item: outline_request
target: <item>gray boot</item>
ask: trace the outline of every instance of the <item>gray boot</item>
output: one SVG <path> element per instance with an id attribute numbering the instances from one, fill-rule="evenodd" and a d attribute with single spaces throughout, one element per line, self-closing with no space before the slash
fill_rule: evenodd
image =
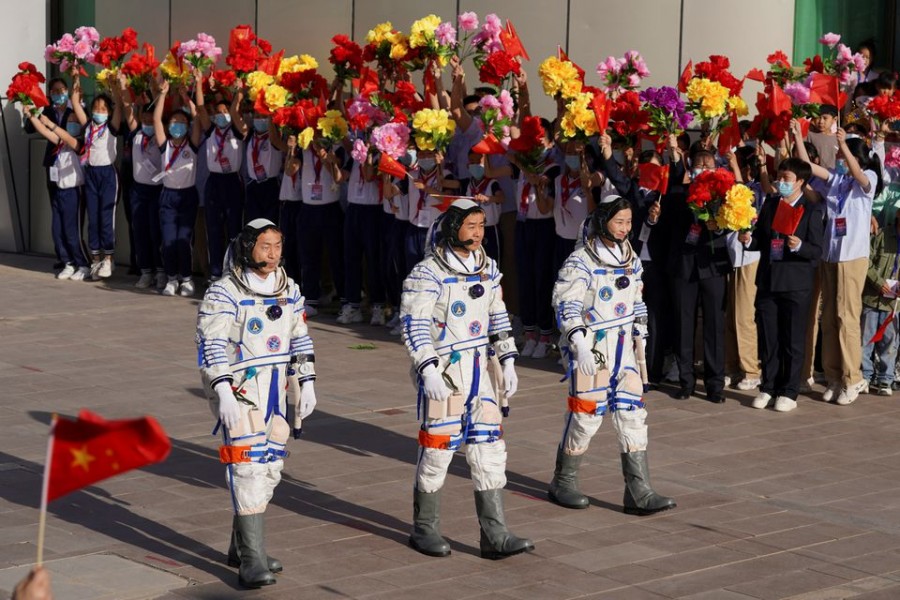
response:
<path id="1" fill-rule="evenodd" d="M 565 454 L 562 448 L 558 448 L 557 452 L 555 472 L 548 491 L 548 496 L 551 501 L 563 507 L 575 509 L 583 509 L 589 507 L 589 499 L 579 491 L 578 478 L 578 472 L 583 455 L 576 456 Z"/>
<path id="2" fill-rule="evenodd" d="M 240 566 L 241 558 L 236 539 L 237 537 L 237 515 L 233 520 L 233 529 L 227 559 L 228 566 L 236 568 Z M 267 566 L 272 573 L 281 573 L 283 570 L 283 564 L 277 559 L 267 555 Z"/>
<path id="3" fill-rule="evenodd" d="M 502 495 L 502 488 L 475 492 L 476 509 L 481 531 L 480 542 L 481 558 L 496 560 L 521 553 L 534 551 L 534 543 L 528 539 L 516 537 L 508 531 L 505 522 Z"/>
<path id="4" fill-rule="evenodd" d="M 268 585 L 275 584 L 277 580 L 268 567 L 266 560 L 267 556 L 264 544 L 264 513 L 249 515 L 239 515 L 235 517 L 235 528 L 237 548 L 240 556 L 239 583 L 243 588 L 257 588 Z"/>
<path id="5" fill-rule="evenodd" d="M 429 494 L 414 489 L 414 518 L 413 531 L 409 538 L 409 545 L 419 552 L 429 556 L 438 557 L 445 557 L 451 554 L 450 546 L 439 533 L 441 490 Z"/>
<path id="6" fill-rule="evenodd" d="M 624 512 L 628 514 L 641 515 L 647 515 L 677 507 L 676 502 L 671 498 L 659 495 L 651 488 L 646 450 L 638 452 L 622 453 L 621 458 L 625 483 L 624 502 Z"/>

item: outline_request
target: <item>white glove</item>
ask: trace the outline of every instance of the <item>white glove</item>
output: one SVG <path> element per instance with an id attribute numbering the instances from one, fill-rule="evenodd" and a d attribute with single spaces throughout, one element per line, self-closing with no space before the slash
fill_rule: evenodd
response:
<path id="1" fill-rule="evenodd" d="M 507 399 L 513 396 L 517 392 L 518 386 L 518 378 L 514 366 L 514 358 L 509 358 L 503 363 L 502 368 L 505 387 L 504 392 Z"/>
<path id="2" fill-rule="evenodd" d="M 591 343 L 582 331 L 578 331 L 570 337 L 570 349 L 574 354 L 574 358 L 576 366 L 581 373 L 587 376 L 592 376 L 596 374 L 596 364 Z"/>
<path id="3" fill-rule="evenodd" d="M 298 411 L 300 419 L 305 419 L 314 411 L 317 401 L 312 380 L 308 380 L 301 384 L 300 399 Z"/>
<path id="4" fill-rule="evenodd" d="M 215 390 L 218 396 L 219 402 L 219 418 L 224 426 L 230 430 L 236 428 L 242 416 L 240 407 L 229 382 L 227 380 L 219 383 L 215 386 Z"/>
<path id="5" fill-rule="evenodd" d="M 443 379 L 442 375 L 434 364 L 430 364 L 423 369 L 421 375 L 426 398 L 430 400 L 441 401 L 446 401 L 451 396 L 452 392 Z"/>

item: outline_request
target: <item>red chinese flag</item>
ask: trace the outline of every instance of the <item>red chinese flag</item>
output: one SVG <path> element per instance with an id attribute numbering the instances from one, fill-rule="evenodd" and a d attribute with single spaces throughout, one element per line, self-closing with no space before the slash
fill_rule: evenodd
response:
<path id="1" fill-rule="evenodd" d="M 649 162 L 638 165 L 639 173 L 639 186 L 652 191 L 660 191 L 663 186 L 663 166 Z"/>
<path id="2" fill-rule="evenodd" d="M 254 105 L 254 110 L 258 113 L 262 115 L 269 115 L 270 111 L 266 103 L 265 96 L 265 89 L 260 89 L 257 95 Z"/>
<path id="3" fill-rule="evenodd" d="M 171 442 L 157 421 L 151 417 L 108 421 L 93 413 L 83 410 L 77 420 L 57 417 L 51 427 L 51 441 L 47 480 L 47 502 L 74 491 L 127 471 L 163 461 L 168 456 L 171 449 Z"/>
<path id="4" fill-rule="evenodd" d="M 791 112 L 792 108 L 792 103 L 790 97 L 785 93 L 781 87 L 776 84 L 773 84 L 768 96 L 768 108 L 772 115 L 778 115 L 784 112 Z"/>
<path id="5" fill-rule="evenodd" d="M 802 137 L 805 138 L 808 136 L 809 131 L 811 122 L 810 119 L 801 117 L 797 119 L 800 124 Z"/>
<path id="6" fill-rule="evenodd" d="M 507 150 L 493 133 L 487 135 L 480 141 L 472 147 L 472 152 L 483 154 L 505 154 Z"/>
<path id="7" fill-rule="evenodd" d="M 772 230 L 784 235 L 789 236 L 793 235 L 804 213 L 804 207 L 800 205 L 793 207 L 788 203 L 780 200 L 773 221 Z"/>
<path id="8" fill-rule="evenodd" d="M 232 54 L 239 48 L 242 42 L 250 40 L 252 37 L 252 27 L 249 25 L 240 25 L 233 28 L 230 33 L 229 44 L 229 53 Z"/>
<path id="9" fill-rule="evenodd" d="M 506 52 L 513 57 L 520 56 L 527 60 L 531 60 L 525 49 L 511 21 L 507 20 L 506 26 L 505 30 L 501 30 L 500 34 L 500 38 Z"/>
<path id="10" fill-rule="evenodd" d="M 839 109 L 843 108 L 848 96 L 840 91 L 840 83 L 837 77 L 832 76 L 821 73 L 812 73 L 812 79 L 810 83 L 810 102 L 835 106 Z"/>
<path id="11" fill-rule="evenodd" d="M 446 212 L 452 204 L 456 200 L 461 198 L 461 196 L 453 195 L 436 194 L 432 194 L 432 197 L 439 199 L 439 203 L 431 205 L 442 213 Z"/>
<path id="12" fill-rule="evenodd" d="M 753 68 L 746 74 L 745 79 L 748 79 L 759 82 L 764 83 L 766 79 L 765 74 L 763 71 L 757 68 Z"/>
<path id="13" fill-rule="evenodd" d="M 591 101 L 591 106 L 596 118 L 598 129 L 601 133 L 606 131 L 609 125 L 611 107 L 610 106 L 610 102 L 604 92 L 600 91 L 595 94 Z"/>
<path id="14" fill-rule="evenodd" d="M 895 317 L 895 311 L 891 309 L 891 311 L 882 324 L 877 330 L 869 342 L 870 344 L 881 341 L 887 328 L 894 319 Z"/>
<path id="15" fill-rule="evenodd" d="M 378 165 L 378 170 L 383 173 L 386 173 L 392 176 L 402 179 L 407 177 L 407 173 L 402 164 L 401 164 L 386 153 L 382 153 Z"/>
<path id="16" fill-rule="evenodd" d="M 680 78 L 679 77 L 678 90 L 682 93 L 686 93 L 691 78 L 693 74 L 693 65 L 690 59 L 682 72 Z"/>
<path id="17" fill-rule="evenodd" d="M 282 49 L 276 54 L 260 60 L 259 62 L 258 69 L 273 77 L 277 75 L 280 65 L 282 59 L 285 51 Z"/>
<path id="18" fill-rule="evenodd" d="M 663 197 L 667 192 L 670 178 L 670 165 L 666 164 L 661 167 L 660 180 L 660 186 L 658 190 Z"/>
<path id="19" fill-rule="evenodd" d="M 740 124 L 736 112 L 732 111 L 730 117 L 729 124 L 720 131 L 717 142 L 717 148 L 720 155 L 724 156 L 740 143 L 741 139 L 741 135 Z"/>
<path id="20" fill-rule="evenodd" d="M 585 71 L 567 56 L 566 52 L 558 44 L 558 60 L 563 61 L 570 62 L 577 72 L 581 81 L 584 83 Z"/>

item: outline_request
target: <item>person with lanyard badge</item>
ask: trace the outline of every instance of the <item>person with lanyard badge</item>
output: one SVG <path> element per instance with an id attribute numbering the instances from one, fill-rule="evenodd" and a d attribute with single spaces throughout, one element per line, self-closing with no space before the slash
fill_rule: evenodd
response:
<path id="1" fill-rule="evenodd" d="M 876 395 L 890 397 L 894 380 L 898 338 L 897 299 L 900 293 L 900 221 L 895 217 L 900 212 L 893 204 L 887 210 L 895 212 L 893 222 L 881 230 L 872 238 L 869 265 L 863 299 L 862 323 L 863 327 L 862 372 L 864 380 L 869 381 Z"/>
<path id="2" fill-rule="evenodd" d="M 405 243 L 409 221 L 409 195 L 400 192 L 399 181 L 391 175 L 382 174 L 383 202 L 385 223 L 382 228 L 382 241 L 381 250 L 386 296 L 393 309 L 393 316 L 385 325 L 389 330 L 390 335 L 400 335 L 402 331 L 399 308 L 401 299 L 403 281 L 408 273 L 405 261 Z M 406 168 L 411 164 L 411 149 L 397 160 Z"/>
<path id="3" fill-rule="evenodd" d="M 136 261 L 141 274 L 134 287 L 145 289 L 153 285 L 159 290 L 164 289 L 167 281 L 160 252 L 161 244 L 161 236 L 159 212 L 159 200 L 162 188 L 160 181 L 154 179 L 162 169 L 160 149 L 155 140 L 155 130 L 153 122 L 153 107 L 149 104 L 144 106 L 137 118 L 129 94 L 123 94 L 125 121 L 132 139 L 132 169 L 133 181 L 130 187 L 133 230 L 132 242 L 134 246 Z"/>
<path id="4" fill-rule="evenodd" d="M 414 491 L 413 531 L 409 539 L 410 546 L 427 556 L 444 557 L 452 550 L 439 531 L 441 492 L 452 458 L 463 442 L 475 490 L 475 504 L 481 531 L 480 544 L 481 557 L 496 560 L 535 549 L 532 541 L 511 535 L 505 523 L 502 493 L 506 483 L 506 448 L 500 416 L 508 413 L 507 399 L 515 393 L 518 381 L 514 364 L 517 354 L 499 283 L 501 275 L 495 262 L 487 256 L 481 245 L 484 234 L 484 213 L 478 204 L 468 199 L 457 199 L 431 227 L 427 257 L 414 267 L 404 282 L 401 309 L 404 342 L 412 360 L 411 376 L 418 392 L 417 411 L 421 419 Z"/>
<path id="5" fill-rule="evenodd" d="M 53 187 L 51 206 L 54 212 L 53 219 L 59 222 L 59 253 L 65 267 L 55 276 L 61 280 L 83 281 L 90 273 L 81 238 L 81 215 L 84 178 L 79 158 L 81 126 L 71 111 L 63 128 L 45 114 L 29 117 L 30 127 L 54 145 L 53 162 L 48 169 L 48 174 Z"/>
<path id="6" fill-rule="evenodd" d="M 241 134 L 246 149 L 244 158 L 246 162 L 248 178 L 245 189 L 245 217 L 249 220 L 257 218 L 265 218 L 277 223 L 280 208 L 279 199 L 280 186 L 278 178 L 283 162 L 282 153 L 288 149 L 277 131 L 269 116 L 254 112 L 252 116 L 252 122 L 248 125 L 242 116 L 236 112 L 232 116 L 235 130 Z M 244 89 L 240 88 L 236 93 L 236 106 L 240 106 L 244 96 Z"/>
<path id="7" fill-rule="evenodd" d="M 295 281 L 300 281 L 300 257 L 298 237 L 302 219 L 302 200 L 301 162 L 298 157 L 298 151 L 296 135 L 289 135 L 286 144 L 287 148 L 279 197 L 281 203 L 280 222 L 282 229 L 292 234 L 286 237 L 283 250 L 285 272 Z"/>
<path id="8" fill-rule="evenodd" d="M 756 321 L 759 334 L 762 377 L 758 394 L 751 404 L 753 408 L 764 409 L 774 402 L 774 411 L 788 412 L 796 408 L 804 361 L 807 312 L 815 280 L 815 274 L 821 257 L 825 230 L 825 208 L 823 204 L 809 201 L 803 192 L 812 174 L 807 162 L 791 157 L 780 164 L 775 184 L 777 192 L 766 199 L 760 212 L 758 221 L 753 231 L 739 233 L 739 242 L 749 250 L 760 252 L 756 277 Z"/>
<path id="9" fill-rule="evenodd" d="M 384 310 L 385 295 L 380 252 L 382 219 L 380 180 L 373 159 L 373 155 L 370 151 L 363 162 L 358 162 L 354 159 L 347 162 L 341 178 L 347 182 L 347 204 L 344 220 L 344 264 L 346 303 L 342 307 L 337 319 L 338 324 L 350 324 L 363 322 L 363 317 L 360 307 L 363 282 L 363 264 L 365 258 L 367 290 L 372 312 L 370 325 L 385 325 Z"/>
<path id="10" fill-rule="evenodd" d="M 307 316 L 317 316 L 321 295 L 321 285 L 323 249 L 327 249 L 330 270 L 336 293 L 343 304 L 345 296 L 343 221 L 344 217 L 340 202 L 340 185 L 343 180 L 343 172 L 340 168 L 346 158 L 343 147 L 325 148 L 313 142 L 301 154 L 300 184 L 303 207 L 299 235 L 302 287 L 306 296 L 306 305 Z"/>
<path id="11" fill-rule="evenodd" d="M 648 437 L 645 403 L 642 398 L 647 376 L 643 342 L 647 335 L 647 309 L 642 298 L 642 266 L 628 239 L 632 226 L 632 209 L 627 199 L 609 195 L 592 214 L 581 246 L 569 256 L 560 270 L 553 292 L 553 305 L 562 335 L 564 356 L 568 358 L 569 396 L 562 437 L 557 450 L 555 471 L 547 494 L 551 501 L 566 508 L 583 509 L 589 507 L 589 498 L 579 490 L 578 476 L 583 458 L 606 413 L 610 413 L 617 434 L 625 486 L 623 505 L 626 514 L 647 515 L 677 507 L 674 499 L 658 495 L 650 485 L 647 451 Z"/>
<path id="12" fill-rule="evenodd" d="M 83 149 L 80 160 L 84 172 L 86 204 L 88 219 L 88 244 L 91 262 L 91 278 L 95 280 L 111 277 L 113 269 L 113 256 L 115 248 L 115 214 L 118 192 L 118 176 L 115 165 L 117 154 L 117 139 L 122 116 L 121 99 L 115 102 L 106 94 L 99 94 L 92 100 L 90 121 L 81 104 L 82 92 L 79 74 L 73 73 L 72 107 L 78 121 L 85 129 Z M 124 81 L 121 77 L 118 83 L 112 86 L 113 94 L 119 97 Z"/>
<path id="13" fill-rule="evenodd" d="M 480 204 L 486 218 L 485 227 L 485 237 L 482 245 L 490 258 L 500 265 L 500 256 L 501 242 L 499 228 L 501 209 L 505 196 L 500 184 L 494 177 L 511 176 L 512 168 L 508 166 L 492 169 L 492 178 L 486 174 L 487 155 L 469 151 L 466 185 L 466 194 Z"/>
<path id="14" fill-rule="evenodd" d="M 450 194 L 459 194 L 459 182 L 450 174 L 446 172 L 443 163 L 443 153 L 425 149 L 419 149 L 413 153 L 411 165 L 408 170 L 409 176 L 399 184 L 401 193 L 407 193 L 409 205 L 409 219 L 410 225 L 407 230 L 405 249 L 406 271 L 410 272 L 424 257 L 426 252 L 426 240 L 428 232 L 440 213 L 438 208 L 439 200 L 435 195 Z"/>
<path id="15" fill-rule="evenodd" d="M 554 323 L 550 302 L 554 278 L 553 267 L 555 243 L 555 226 L 553 216 L 554 199 L 550 190 L 550 171 L 556 166 L 551 156 L 552 145 L 546 133 L 551 125 L 545 119 L 541 119 L 545 131 L 541 158 L 530 170 L 522 169 L 520 165 L 516 165 L 519 170 L 516 191 L 518 202 L 518 218 L 516 232 L 516 249 L 520 312 L 525 334 L 525 343 L 520 356 L 539 359 L 546 357 L 550 347 Z"/>
<path id="16" fill-rule="evenodd" d="M 194 296 L 195 290 L 192 275 L 192 240 L 199 202 L 198 194 L 195 183 L 198 146 L 200 141 L 200 126 L 195 114 L 196 109 L 194 104 L 182 89 L 183 106 L 190 110 L 190 117 L 182 110 L 176 110 L 168 118 L 167 125 L 163 125 L 163 114 L 166 97 L 170 87 L 168 81 L 162 81 L 153 114 L 155 140 L 160 149 L 162 169 L 153 179 L 164 184 L 159 201 L 163 262 L 168 281 L 161 293 L 166 296 L 174 296 L 176 292 L 185 297 Z M 202 84 L 198 78 L 196 94 L 202 94 Z"/>
<path id="17" fill-rule="evenodd" d="M 223 444 L 219 449 L 220 461 L 226 465 L 226 479 L 234 511 L 232 536 L 227 561 L 229 566 L 239 567 L 238 583 L 243 587 L 256 588 L 277 583 L 274 574 L 284 570 L 281 562 L 266 554 L 263 516 L 281 478 L 288 439 L 300 437 L 304 419 L 312 413 L 316 405 L 314 347 L 307 328 L 303 297 L 296 283 L 287 276 L 282 266 L 283 234 L 272 221 L 257 219 L 248 223 L 230 244 L 223 267 L 224 277 L 208 288 L 198 310 L 197 331 L 198 359 L 202 382 L 214 416 L 219 418 L 212 435 L 222 432 Z M 288 400 L 293 410 L 293 418 L 288 422 Z"/>
<path id="18" fill-rule="evenodd" d="M 47 189 L 51 204 L 52 217 L 51 224 L 51 233 L 56 257 L 59 264 L 53 267 L 61 269 L 67 273 L 62 279 L 70 277 L 74 272 L 66 269 L 67 262 L 64 258 L 62 222 L 59 209 L 53 205 L 56 191 L 57 183 L 50 179 L 50 168 L 56 164 L 58 145 L 48 140 L 43 159 L 43 165 L 47 170 Z M 50 105 L 43 108 L 40 115 L 47 117 L 57 127 L 66 128 L 73 112 L 69 104 L 68 86 L 62 78 L 57 77 L 49 79 L 48 84 Z M 24 129 L 26 133 L 31 134 L 38 132 L 29 118 L 24 123 Z M 73 137 L 80 137 L 80 132 Z"/>
<path id="19" fill-rule="evenodd" d="M 825 199 L 828 221 L 825 232 L 822 281 L 822 334 L 823 366 L 829 384 L 821 399 L 844 406 L 853 403 L 861 392 L 868 392 L 868 382 L 863 379 L 861 371 L 862 334 L 861 329 L 862 297 L 869 260 L 870 242 L 870 228 L 873 200 L 882 190 L 881 161 L 861 137 L 849 139 L 844 129 L 837 130 L 838 154 L 834 171 L 810 162 L 815 187 Z M 791 128 L 801 159 L 809 161 L 804 146 L 799 122 L 792 120 Z"/>
<path id="20" fill-rule="evenodd" d="M 210 117 L 202 96 L 198 96 L 197 110 L 201 129 L 207 134 L 203 152 L 209 175 L 206 181 L 204 197 L 204 209 L 209 259 L 210 279 L 214 281 L 223 276 L 222 263 L 227 242 L 235 237 L 241 228 L 244 205 L 244 196 L 240 173 L 244 150 L 243 134 L 232 124 L 238 120 L 232 116 L 237 114 L 239 105 L 239 95 L 235 94 L 230 106 L 224 99 L 216 102 Z"/>

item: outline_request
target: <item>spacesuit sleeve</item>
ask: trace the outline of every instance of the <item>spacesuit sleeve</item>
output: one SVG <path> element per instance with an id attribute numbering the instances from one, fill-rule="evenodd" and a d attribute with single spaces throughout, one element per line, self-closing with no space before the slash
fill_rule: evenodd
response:
<path id="1" fill-rule="evenodd" d="M 293 325 L 291 334 L 290 349 L 291 362 L 298 376 L 298 382 L 312 381 L 316 379 L 314 349 L 312 340 L 309 335 L 305 310 L 305 300 L 301 294 L 298 286 L 294 284 L 291 292 L 293 313 Z"/>
<path id="2" fill-rule="evenodd" d="M 421 263 L 415 267 L 403 282 L 400 313 L 403 339 L 415 367 L 419 374 L 429 364 L 439 365 L 438 356 L 434 348 L 431 330 L 434 307 L 442 292 L 442 285 L 440 277 L 426 266 Z"/>
<path id="3" fill-rule="evenodd" d="M 490 291 L 489 319 L 488 332 L 489 340 L 498 358 L 501 363 L 510 358 L 516 358 L 518 354 L 514 339 L 511 333 L 512 327 L 503 297 L 502 288 L 500 283 L 502 276 L 495 261 L 491 261 L 490 268 Z"/>
<path id="4" fill-rule="evenodd" d="M 641 260 L 635 255 L 633 265 L 635 276 L 636 289 L 634 303 L 634 315 L 635 319 L 634 334 L 638 334 L 645 338 L 648 336 L 648 312 L 647 307 L 643 299 L 643 280 L 642 282 L 643 269 Z"/>
<path id="5" fill-rule="evenodd" d="M 213 285 L 207 291 L 199 307 L 196 340 L 198 348 L 198 364 L 204 379 L 209 383 L 210 390 L 222 381 L 233 382 L 233 377 L 226 349 L 230 341 L 230 333 L 238 314 L 238 302 L 223 285 Z"/>
<path id="6" fill-rule="evenodd" d="M 559 329 L 567 341 L 577 331 L 587 332 L 584 322 L 584 301 L 591 279 L 591 270 L 581 257 L 573 253 L 564 263 L 560 270 L 553 290 L 552 301 Z"/>

